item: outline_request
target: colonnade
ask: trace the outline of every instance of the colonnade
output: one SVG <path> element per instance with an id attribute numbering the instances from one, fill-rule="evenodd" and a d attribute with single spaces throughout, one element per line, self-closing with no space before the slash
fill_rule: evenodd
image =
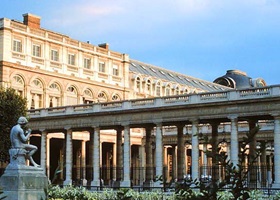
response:
<path id="1" fill-rule="evenodd" d="M 142 125 L 145 129 L 145 153 L 143 160 L 145 171 L 145 180 L 143 183 L 144 186 L 162 187 L 162 185 L 154 181 L 154 176 L 162 176 L 164 173 L 164 153 L 165 155 L 163 139 L 164 135 L 163 131 L 164 123 L 160 121 L 147 125 Z M 187 170 L 186 161 L 186 142 L 184 139 L 184 128 L 187 124 L 191 126 L 191 175 L 192 179 L 199 179 L 201 175 L 200 171 L 199 154 L 199 139 L 198 135 L 200 120 L 197 118 L 187 120 L 186 124 L 182 122 L 174 123 L 177 128 L 177 152 L 174 147 L 172 151 L 173 156 L 172 159 L 173 175 L 179 181 L 183 180 Z M 134 125 L 127 123 L 114 128 L 116 131 L 116 166 L 118 170 L 114 181 L 121 187 L 131 187 L 131 129 Z M 87 129 L 90 135 L 90 158 L 86 158 L 86 145 L 84 141 L 82 143 L 81 157 L 82 155 L 81 165 L 86 166 L 86 159 L 90 159 L 93 173 L 93 178 L 90 184 L 83 178 L 83 185 L 90 185 L 93 187 L 101 187 L 100 168 L 100 131 L 102 128 L 97 125 Z M 236 166 L 239 162 L 239 156 L 238 115 L 229 115 L 228 118 L 231 127 L 230 134 L 230 139 L 227 152 L 232 163 Z M 65 135 L 66 152 L 65 167 L 65 176 L 64 185 L 72 184 L 73 150 L 73 139 L 72 139 L 74 127 L 67 126 L 62 128 Z M 273 186 L 280 188 L 280 116 L 276 115 L 274 118 L 274 170 L 275 174 L 274 179 Z M 48 171 L 49 159 L 49 148 L 50 143 L 47 136 L 52 130 L 40 129 L 41 135 L 41 165 L 48 176 L 50 175 Z M 217 128 L 219 123 L 209 121 L 212 128 L 212 136 L 215 140 L 218 135 Z M 155 134 L 155 153 L 153 157 L 151 141 L 151 136 L 153 129 Z M 86 171 L 85 166 L 82 172 L 82 177 L 85 177 Z M 204 153 L 204 164 L 207 164 L 207 159 Z M 206 146 L 203 146 L 203 150 L 206 151 Z"/>

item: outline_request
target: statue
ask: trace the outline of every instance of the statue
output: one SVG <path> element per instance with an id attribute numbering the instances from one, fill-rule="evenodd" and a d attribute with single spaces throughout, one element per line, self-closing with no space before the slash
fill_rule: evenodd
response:
<path id="1" fill-rule="evenodd" d="M 7 200 L 16 200 L 21 199 L 36 200 L 47 199 L 46 195 L 46 191 L 48 187 L 48 181 L 45 170 L 35 163 L 32 156 L 37 150 L 37 146 L 26 143 L 30 137 L 31 133 L 31 128 L 25 131 L 25 127 L 29 121 L 24 117 L 18 117 L 17 125 L 13 126 L 10 132 L 10 138 L 12 147 L 9 150 L 10 158 L 10 162 L 6 168 L 3 175 L 0 178 L 0 186 L 3 190 Z M 26 162 L 27 158 L 33 166 L 27 166 Z"/>
<path id="2" fill-rule="evenodd" d="M 19 118 L 17 122 L 18 124 L 16 125 L 11 129 L 10 136 L 12 147 L 10 151 L 11 161 L 12 164 L 12 160 L 17 160 L 19 154 L 25 154 L 25 158 L 27 158 L 33 166 L 38 167 L 39 167 L 39 165 L 35 163 L 35 162 L 32 157 L 33 154 L 37 151 L 37 147 L 34 145 L 28 144 L 27 142 L 31 134 L 31 129 L 28 129 L 25 134 L 23 128 L 23 127 L 27 125 L 28 121 L 25 117 L 19 117 Z M 18 163 L 21 164 L 23 164 L 23 162 Z"/>

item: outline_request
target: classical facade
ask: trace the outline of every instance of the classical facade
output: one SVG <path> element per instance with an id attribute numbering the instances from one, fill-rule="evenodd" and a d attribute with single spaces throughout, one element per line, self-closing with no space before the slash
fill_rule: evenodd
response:
<path id="1" fill-rule="evenodd" d="M 40 17 L 30 14 L 23 14 L 23 22 L 21 22 L 5 18 L 0 19 L 0 59 L 1 73 L 0 82 L 2 87 L 11 87 L 28 100 L 28 107 L 31 115 L 41 109 L 56 110 L 63 110 L 68 107 L 73 109 L 73 105 L 115 105 L 120 102 L 136 99 L 145 99 L 141 103 L 145 104 L 153 98 L 201 94 L 207 92 L 223 92 L 233 89 L 258 87 L 266 85 L 263 79 L 252 79 L 243 72 L 231 70 L 224 76 L 216 79 L 214 83 L 181 74 L 139 61 L 130 58 L 128 54 L 124 54 L 111 50 L 108 44 L 93 45 L 88 42 L 84 42 L 73 39 L 66 35 L 42 28 L 40 22 Z M 119 168 L 132 167 L 137 170 L 131 174 L 134 185 L 142 185 L 153 181 L 153 168 L 157 165 L 153 157 L 156 150 L 156 137 L 159 127 L 155 126 L 153 121 L 143 126 L 131 126 L 129 132 L 130 141 L 129 145 L 120 146 L 129 131 L 121 125 L 119 129 L 110 125 L 94 129 L 94 124 L 81 128 L 71 129 L 71 123 L 67 125 L 65 129 L 51 129 L 42 142 L 41 133 L 34 132 L 32 139 L 37 145 L 46 144 L 44 148 L 46 152 L 36 157 L 44 163 L 48 177 L 53 180 L 57 169 L 64 169 L 53 181 L 57 183 L 72 184 L 73 180 L 82 184 L 89 184 L 91 179 L 96 181 L 91 184 L 99 186 L 98 180 L 94 179 L 94 169 L 101 167 L 100 177 L 105 185 L 113 185 L 115 181 L 123 178 L 118 176 Z M 182 151 L 182 145 L 186 148 L 184 156 L 179 159 L 177 158 L 179 144 L 177 139 L 178 127 L 172 123 L 166 123 L 164 127 L 164 146 L 163 157 L 165 165 L 165 174 L 168 181 L 178 179 L 178 169 L 182 178 L 182 174 L 191 174 L 191 155 L 193 151 L 188 144 L 182 143 L 179 152 Z M 122 150 L 131 152 L 131 163 L 123 165 L 123 160 L 117 158 Z M 207 147 L 199 144 L 199 163 L 200 167 L 208 162 L 203 152 Z M 92 162 L 91 149 L 97 147 L 101 155 L 94 157 L 99 159 L 99 162 Z M 98 145 L 92 145 L 91 133 L 95 134 L 96 130 L 100 131 Z M 192 128 L 185 125 L 180 127 L 180 134 L 191 132 Z M 197 130 L 207 133 L 212 130 L 206 123 Z M 220 132 L 224 132 L 230 125 L 225 123 L 216 127 Z M 63 167 L 71 158 L 71 166 Z M 151 144 L 147 152 L 144 147 L 147 143 Z M 130 179 L 126 177 L 127 185 L 130 185 Z M 186 166 L 183 173 L 180 167 Z M 71 146 L 65 144 L 70 140 Z M 83 107 L 76 106 L 77 109 L 83 109 Z M 49 127 L 40 127 L 47 130 Z M 152 169 L 147 171 L 147 167 Z"/>

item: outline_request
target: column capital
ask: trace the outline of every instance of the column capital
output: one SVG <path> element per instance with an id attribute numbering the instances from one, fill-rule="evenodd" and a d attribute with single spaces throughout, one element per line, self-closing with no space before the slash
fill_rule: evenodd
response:
<path id="1" fill-rule="evenodd" d="M 96 131 L 100 131 L 100 127 L 98 126 L 92 127 L 94 129 L 94 133 Z"/>
<path id="2" fill-rule="evenodd" d="M 192 122 L 192 124 L 198 124 L 199 122 L 199 118 L 191 118 L 188 120 Z"/>
<path id="3" fill-rule="evenodd" d="M 164 120 L 160 119 L 155 119 L 154 121 L 153 119 L 153 123 L 157 125 L 160 124 L 162 124 L 162 121 Z"/>
<path id="4" fill-rule="evenodd" d="M 120 124 L 122 125 L 120 126 L 127 127 L 125 128 L 130 127 L 130 123 L 129 122 L 125 122 Z"/>
<path id="5" fill-rule="evenodd" d="M 46 128 L 39 128 L 39 130 L 42 134 L 42 132 L 46 132 Z"/>
<path id="6" fill-rule="evenodd" d="M 117 131 L 122 131 L 124 129 L 123 126 L 118 126 L 113 129 Z"/>
<path id="7" fill-rule="evenodd" d="M 72 128 L 70 125 L 66 125 L 68 126 L 64 126 L 64 129 L 68 131 L 69 130 Z"/>
<path id="8" fill-rule="evenodd" d="M 229 114 L 227 117 L 229 118 L 227 119 L 234 120 L 238 118 L 238 115 L 236 114 Z"/>

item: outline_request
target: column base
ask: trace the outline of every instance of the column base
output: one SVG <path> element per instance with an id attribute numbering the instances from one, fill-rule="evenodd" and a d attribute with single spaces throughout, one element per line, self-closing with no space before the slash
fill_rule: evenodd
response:
<path id="1" fill-rule="evenodd" d="M 163 188 L 163 183 L 159 181 L 153 183 L 153 187 L 158 188 Z"/>
<path id="2" fill-rule="evenodd" d="M 67 178 L 63 183 L 63 185 L 72 185 L 72 180 L 71 179 L 67 180 Z"/>
<path id="3" fill-rule="evenodd" d="M 147 181 L 146 180 L 143 184 L 143 189 L 146 190 L 144 189 L 149 189 L 154 187 L 154 182 L 151 180 Z"/>
<path id="4" fill-rule="evenodd" d="M 94 190 L 99 190 L 101 187 L 100 180 L 93 180 L 91 183 L 91 189 Z"/>
<path id="5" fill-rule="evenodd" d="M 120 183 L 120 187 L 122 187 L 127 188 L 125 187 L 130 188 L 131 186 L 131 181 L 129 180 L 125 180 L 127 181 L 121 181 Z"/>
<path id="6" fill-rule="evenodd" d="M 86 179 L 82 179 L 82 186 L 87 186 L 87 180 Z"/>
<path id="7" fill-rule="evenodd" d="M 112 182 L 112 186 L 115 190 L 115 188 L 120 188 L 121 182 L 122 181 L 117 180 Z"/>

